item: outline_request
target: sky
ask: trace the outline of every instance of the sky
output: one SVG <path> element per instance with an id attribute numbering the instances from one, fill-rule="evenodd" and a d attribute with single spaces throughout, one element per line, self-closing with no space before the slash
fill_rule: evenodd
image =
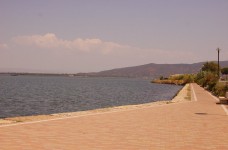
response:
<path id="1" fill-rule="evenodd" d="M 217 60 L 217 47 L 221 49 L 220 56 L 220 60 L 228 60 L 228 0 L 0 0 L 0 72 L 31 72 L 54 73 L 67 73 L 94 72 L 124 67 L 141 65 L 151 63 L 165 64 L 184 63 L 195 63 L 205 61 Z"/>

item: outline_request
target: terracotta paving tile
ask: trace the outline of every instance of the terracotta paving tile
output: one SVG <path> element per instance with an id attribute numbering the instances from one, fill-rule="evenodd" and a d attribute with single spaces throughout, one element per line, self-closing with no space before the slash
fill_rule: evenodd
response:
<path id="1" fill-rule="evenodd" d="M 209 150 L 213 149 L 224 150 L 228 149 L 228 117 L 220 105 L 216 105 L 214 100 L 209 94 L 196 84 L 192 84 L 197 98 L 197 101 L 178 103 L 153 107 L 108 113 L 64 119 L 28 124 L 0 127 L 0 150 L 18 150 L 25 149 L 59 150 L 92 149 L 90 150 L 111 149 L 140 149 L 144 150 L 148 149 L 159 150 L 175 150 L 179 149 L 190 150 L 195 149 Z"/>

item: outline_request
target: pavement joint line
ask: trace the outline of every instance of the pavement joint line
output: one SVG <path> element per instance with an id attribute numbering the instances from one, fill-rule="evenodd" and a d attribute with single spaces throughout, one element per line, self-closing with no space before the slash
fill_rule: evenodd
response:
<path id="1" fill-rule="evenodd" d="M 195 101 L 198 101 L 196 96 L 194 88 L 192 84 L 191 83 L 191 87 L 193 95 Z"/>

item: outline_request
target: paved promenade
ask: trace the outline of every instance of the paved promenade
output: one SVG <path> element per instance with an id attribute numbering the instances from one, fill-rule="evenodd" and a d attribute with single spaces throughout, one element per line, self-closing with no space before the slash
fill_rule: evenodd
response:
<path id="1" fill-rule="evenodd" d="M 216 105 L 216 102 L 214 98 L 196 84 L 192 84 L 194 91 L 192 94 L 193 101 L 189 102 L 184 102 L 144 108 L 121 111 L 104 113 L 102 114 L 83 116 L 65 119 L 56 120 L 33 123 L 20 124 L 0 127 L 0 150 L 34 150 L 38 149 L 45 150 L 65 150 L 90 149 L 94 150 L 107 149 L 138 149 L 145 150 L 149 149 L 156 150 L 196 150 L 200 149 L 205 150 L 228 150 L 228 115 L 220 105 Z"/>

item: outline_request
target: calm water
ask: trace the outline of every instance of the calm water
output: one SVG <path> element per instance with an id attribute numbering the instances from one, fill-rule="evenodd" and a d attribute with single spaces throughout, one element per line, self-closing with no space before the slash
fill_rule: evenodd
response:
<path id="1" fill-rule="evenodd" d="M 91 78 L 69 77 L 22 76 L 0 76 L 0 118 L 17 116 L 21 116 L 67 112 L 87 110 L 114 106 L 152 102 L 158 100 L 169 100 L 182 88 L 181 86 L 153 84 L 149 82 L 151 81 L 140 79 L 116 78 Z"/>

